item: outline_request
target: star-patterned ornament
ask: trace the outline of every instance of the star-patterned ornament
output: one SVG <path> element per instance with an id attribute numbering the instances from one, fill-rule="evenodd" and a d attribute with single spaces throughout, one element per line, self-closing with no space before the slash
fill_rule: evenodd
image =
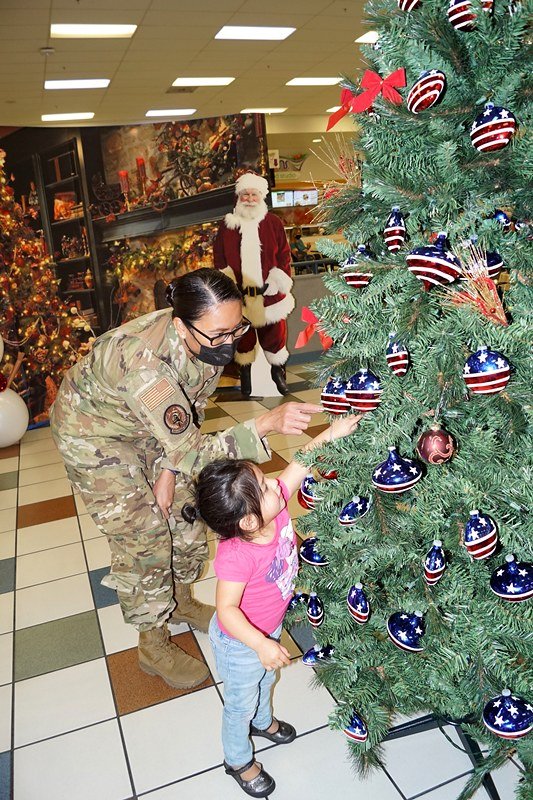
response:
<path id="1" fill-rule="evenodd" d="M 396 447 L 389 447 L 389 455 L 386 460 L 377 466 L 372 475 L 372 484 L 377 488 L 386 493 L 402 493 L 412 488 L 422 478 L 422 469 L 419 463 L 415 460 L 401 457 L 397 451 Z"/>
<path id="2" fill-rule="evenodd" d="M 501 695 L 491 699 L 483 708 L 482 719 L 484 724 L 490 732 L 501 738 L 514 740 L 521 738 L 533 730 L 533 705 L 521 697 L 512 694 L 509 689 L 504 689 Z"/>
<path id="3" fill-rule="evenodd" d="M 343 733 L 350 739 L 357 742 L 363 742 L 367 740 L 368 736 L 368 731 L 366 725 L 358 713 L 354 709 L 348 725 L 343 729 Z"/>
<path id="4" fill-rule="evenodd" d="M 302 658 L 302 663 L 307 666 L 314 667 L 320 666 L 322 664 L 329 662 L 335 653 L 335 649 L 331 644 L 321 645 L 316 644 L 304 654 Z"/>
<path id="5" fill-rule="evenodd" d="M 307 604 L 307 615 L 309 623 L 314 627 L 319 627 L 324 622 L 324 609 L 322 601 L 315 592 L 310 592 Z"/>
<path id="6" fill-rule="evenodd" d="M 503 260 L 500 254 L 495 251 L 491 252 L 487 252 L 485 258 L 480 262 L 480 266 L 485 269 L 489 278 L 496 280 L 503 267 Z M 466 274 L 460 275 L 460 280 L 463 281 L 468 280 L 468 275 L 472 274 L 467 265 L 466 264 L 465 269 Z"/>
<path id="7" fill-rule="evenodd" d="M 425 625 L 422 613 L 418 611 L 414 613 L 400 612 L 393 613 L 389 618 L 387 624 L 387 629 L 389 637 L 394 644 L 401 649 L 411 652 L 420 652 L 424 649 L 420 643 L 420 640 L 425 632 Z"/>
<path id="8" fill-rule="evenodd" d="M 438 103 L 442 98 L 445 92 L 446 86 L 446 76 L 441 70 L 435 69 L 431 69 L 422 72 L 417 80 L 411 88 L 408 94 L 406 103 L 408 108 L 412 113 L 416 114 L 428 109 Z"/>
<path id="9" fill-rule="evenodd" d="M 463 377 L 470 391 L 476 394 L 494 394 L 503 391 L 509 382 L 510 376 L 510 365 L 506 358 L 496 351 L 492 351 L 487 346 L 483 345 L 466 360 L 463 372 Z"/>
<path id="10" fill-rule="evenodd" d="M 347 413 L 350 409 L 350 405 L 346 395 L 346 384 L 339 376 L 332 376 L 327 383 L 321 394 L 321 402 L 325 410 L 334 415 L 339 415 Z"/>
<path id="11" fill-rule="evenodd" d="M 397 252 L 405 242 L 406 232 L 405 220 L 398 206 L 394 206 L 387 220 L 383 234 L 384 240 L 389 251 L 393 253 Z"/>
<path id="12" fill-rule="evenodd" d="M 288 610 L 294 610 L 299 607 L 303 606 L 306 607 L 309 599 L 309 595 L 305 593 L 301 592 L 295 592 L 288 605 Z"/>
<path id="13" fill-rule="evenodd" d="M 316 537 L 308 537 L 302 544 L 299 551 L 301 560 L 307 564 L 314 566 L 325 566 L 329 563 L 326 558 L 321 555 L 318 550 L 317 539 Z"/>
<path id="14" fill-rule="evenodd" d="M 471 127 L 470 136 L 473 145 L 479 152 L 490 152 L 503 149 L 508 145 L 516 131 L 517 127 L 516 117 L 509 110 L 489 102 L 484 105 L 484 111 L 476 117 Z"/>
<path id="15" fill-rule="evenodd" d="M 406 373 L 409 367 L 409 352 L 403 343 L 396 338 L 396 332 L 390 332 L 386 352 L 387 363 L 394 374 L 399 377 L 403 377 Z"/>
<path id="16" fill-rule="evenodd" d="M 520 602 L 524 602 L 533 596 L 533 564 L 526 562 L 517 562 L 513 554 L 508 554 L 505 559 L 505 563 L 496 569 L 492 574 L 490 581 L 490 588 L 497 596 L 504 600 L 515 603 Z"/>
<path id="17" fill-rule="evenodd" d="M 340 267 L 343 268 L 342 276 L 348 285 L 356 288 L 363 288 L 367 286 L 373 277 L 373 273 L 369 271 L 354 270 L 350 268 L 359 265 L 362 260 L 372 261 L 376 259 L 374 255 L 364 244 L 358 246 L 357 252 L 352 254 L 346 259 L 340 263 Z"/>
<path id="18" fill-rule="evenodd" d="M 368 621 L 370 613 L 370 606 L 367 598 L 364 592 L 362 583 L 358 582 L 351 587 L 347 596 L 347 604 L 348 610 L 353 619 L 359 624 L 363 624 Z"/>
<path id="19" fill-rule="evenodd" d="M 365 413 L 376 409 L 381 401 L 382 390 L 381 385 L 377 376 L 365 368 L 352 375 L 347 382 L 346 387 L 346 396 L 351 408 L 363 413 Z"/>
<path id="20" fill-rule="evenodd" d="M 496 523 L 490 516 L 481 512 L 477 509 L 470 511 L 470 517 L 465 526 L 463 537 L 464 544 L 469 554 L 476 560 L 483 560 L 492 556 L 495 551 L 498 544 L 498 535 Z"/>
<path id="21" fill-rule="evenodd" d="M 300 492 L 304 507 L 309 509 L 313 509 L 318 501 L 319 502 L 321 498 L 317 492 L 319 484 L 311 474 L 308 474 L 301 483 Z"/>
<path id="22" fill-rule="evenodd" d="M 367 498 L 356 495 L 342 508 L 338 518 L 339 523 L 344 527 L 348 527 L 357 523 L 369 510 L 372 502 Z"/>
<path id="23" fill-rule="evenodd" d="M 409 253 L 406 257 L 409 271 L 422 282 L 426 291 L 433 286 L 444 286 L 455 281 L 462 273 L 461 263 L 457 257 L 448 247 L 446 232 L 440 232 L 437 237 L 435 243 L 416 248 Z"/>
<path id="24" fill-rule="evenodd" d="M 424 573 L 425 579 L 428 585 L 434 585 L 440 580 L 446 568 L 446 557 L 440 540 L 434 540 L 431 548 L 427 554 L 424 561 Z"/>

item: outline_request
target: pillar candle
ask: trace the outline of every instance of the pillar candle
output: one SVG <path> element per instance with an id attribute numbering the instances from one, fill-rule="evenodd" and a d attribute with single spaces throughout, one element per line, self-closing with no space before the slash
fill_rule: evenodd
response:
<path id="1" fill-rule="evenodd" d="M 128 171 L 124 170 L 119 170 L 118 173 L 121 191 L 126 195 L 129 193 L 129 180 Z"/>

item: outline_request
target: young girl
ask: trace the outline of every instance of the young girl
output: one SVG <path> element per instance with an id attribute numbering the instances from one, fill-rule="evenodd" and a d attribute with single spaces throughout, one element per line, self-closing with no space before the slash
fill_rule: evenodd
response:
<path id="1" fill-rule="evenodd" d="M 235 778 L 243 790 L 252 797 L 266 797 L 275 789 L 275 782 L 254 759 L 250 736 L 261 736 L 275 743 L 284 744 L 294 740 L 296 732 L 293 726 L 272 717 L 271 690 L 276 678 L 276 669 L 290 663 L 289 652 L 280 643 L 283 618 L 293 593 L 298 564 L 295 536 L 287 507 L 288 501 L 309 470 L 293 460 L 276 479 L 266 477 L 255 463 L 243 460 L 219 460 L 209 464 L 200 472 L 195 490 L 196 506 L 185 506 L 182 513 L 188 521 L 200 516 L 220 538 L 214 565 L 217 577 L 216 612 L 211 621 L 209 632 L 219 674 L 224 683 L 224 703 L 222 733 L 225 772 Z M 301 449 L 304 451 L 354 432 L 361 415 L 341 418 Z"/>

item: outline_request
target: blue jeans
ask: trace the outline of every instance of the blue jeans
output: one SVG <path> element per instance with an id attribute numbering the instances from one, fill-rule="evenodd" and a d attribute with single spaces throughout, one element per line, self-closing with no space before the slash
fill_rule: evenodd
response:
<path id="1" fill-rule="evenodd" d="M 261 730 L 267 729 L 273 722 L 271 696 L 271 690 L 277 675 L 277 670 L 267 671 L 262 665 L 256 652 L 238 640 L 228 636 L 221 631 L 215 614 L 209 626 L 209 636 L 216 662 L 218 672 L 224 684 L 224 704 L 222 726 L 222 739 L 225 762 L 233 768 L 242 767 L 252 759 L 253 753 L 250 737 L 250 724 Z M 279 640 L 282 628 L 281 624 L 270 638 Z"/>

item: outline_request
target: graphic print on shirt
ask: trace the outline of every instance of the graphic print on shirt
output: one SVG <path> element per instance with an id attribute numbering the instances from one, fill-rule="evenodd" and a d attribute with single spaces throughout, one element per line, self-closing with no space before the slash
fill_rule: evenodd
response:
<path id="1" fill-rule="evenodd" d="M 298 556 L 294 538 L 294 534 L 291 521 L 280 531 L 278 544 L 274 558 L 267 572 L 266 577 L 267 582 L 276 584 L 280 590 L 283 600 L 287 599 L 293 592 L 295 579 L 298 569 Z"/>

